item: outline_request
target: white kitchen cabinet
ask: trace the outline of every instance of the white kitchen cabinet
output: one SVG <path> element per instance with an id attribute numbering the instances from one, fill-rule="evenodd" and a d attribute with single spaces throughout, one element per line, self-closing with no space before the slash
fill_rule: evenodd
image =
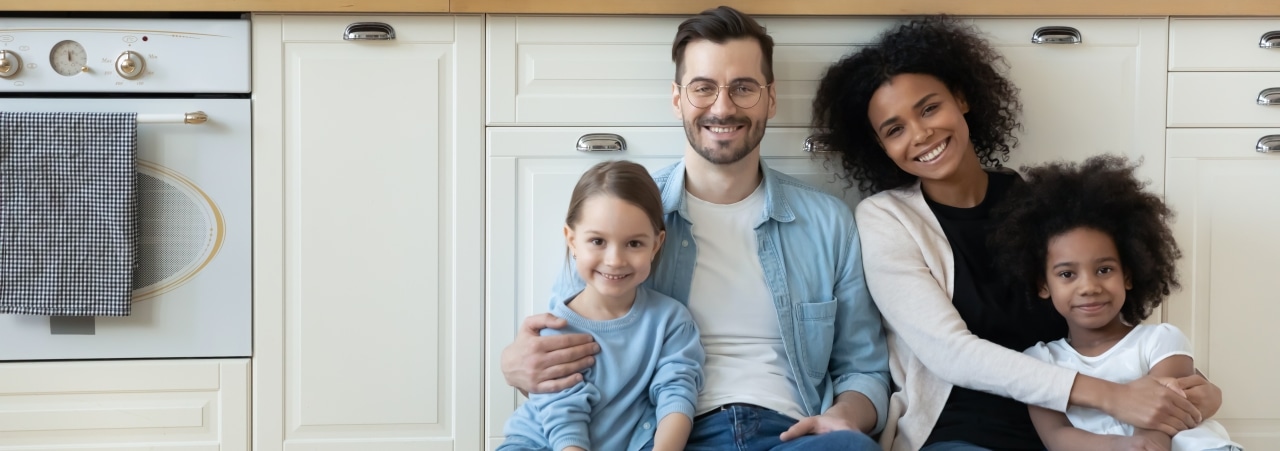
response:
<path id="1" fill-rule="evenodd" d="M 112 450 L 136 449 L 234 451 L 251 449 L 249 407 L 249 359 L 190 359 L 181 360 L 26 362 L 10 362 L 0 366 L 0 451 L 46 451 L 77 449 Z"/>
<path id="2" fill-rule="evenodd" d="M 1280 250 L 1280 240 L 1268 227 L 1280 223 L 1280 204 L 1274 195 L 1280 191 L 1280 154 L 1262 154 L 1255 151 L 1256 141 L 1267 134 L 1280 136 L 1280 128 L 1270 129 L 1170 129 L 1167 200 L 1177 215 L 1173 233 L 1185 255 L 1178 266 L 1183 288 L 1172 296 L 1165 307 L 1168 321 L 1182 329 L 1193 342 L 1196 367 L 1223 390 L 1223 407 L 1215 416 L 1246 449 L 1280 449 L 1280 394 L 1271 387 L 1280 368 L 1280 355 L 1273 350 L 1275 319 L 1280 317 L 1280 303 L 1276 303 L 1280 287 L 1275 271 Z"/>
<path id="3" fill-rule="evenodd" d="M 488 230 L 486 254 L 488 281 L 488 335 L 490 371 L 486 397 L 488 450 L 501 444 L 503 425 L 522 399 L 504 380 L 500 368 L 500 352 L 513 340 L 518 323 L 526 316 L 547 311 L 552 284 L 565 262 L 565 247 L 562 230 L 571 192 L 583 171 L 598 162 L 613 159 L 627 159 L 643 164 L 652 171 L 679 160 L 685 141 L 683 129 L 676 127 L 618 127 L 612 128 L 488 127 L 488 162 L 487 218 Z M 854 206 L 861 196 L 823 168 L 824 158 L 813 158 L 802 151 L 805 129 L 782 129 L 768 131 L 762 144 L 764 159 L 769 166 L 802 179 L 845 199 L 847 205 Z M 575 150 L 578 138 L 590 133 L 610 133 L 621 137 L 627 144 L 626 151 L 588 153 Z"/>
<path id="4" fill-rule="evenodd" d="M 1184 255 L 1179 265 L 1182 287 L 1166 303 L 1167 320 L 1185 331 L 1195 350 L 1196 366 L 1223 390 L 1223 407 L 1215 416 L 1246 449 L 1280 449 L 1280 396 L 1271 386 L 1280 367 L 1280 355 L 1270 350 L 1275 318 L 1280 317 L 1280 305 L 1276 301 L 1280 286 L 1274 273 L 1280 253 L 1280 239 L 1269 227 L 1280 222 L 1280 205 L 1274 194 L 1280 191 L 1280 152 L 1260 152 L 1260 146 L 1280 147 L 1280 105 L 1259 105 L 1257 99 L 1259 89 L 1280 88 L 1280 48 L 1260 48 L 1258 38 L 1269 31 L 1280 33 L 1280 19 L 1174 19 L 1171 24 L 1172 43 L 1167 141 L 1167 201 L 1176 214 L 1173 232 Z"/>
<path id="5" fill-rule="evenodd" d="M 482 442 L 483 306 L 483 18 L 479 16 L 407 16 L 254 15 L 255 300 L 254 450 L 477 450 Z M 355 22 L 385 23 L 395 30 L 394 40 L 343 40 L 345 28 Z"/>

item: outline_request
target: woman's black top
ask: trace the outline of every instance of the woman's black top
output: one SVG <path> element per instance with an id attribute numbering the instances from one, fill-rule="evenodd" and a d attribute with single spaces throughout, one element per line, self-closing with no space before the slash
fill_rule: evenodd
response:
<path id="1" fill-rule="evenodd" d="M 954 277 L 953 304 L 971 332 L 978 337 L 1019 352 L 1041 341 L 1052 341 L 1066 336 L 1066 323 L 1047 300 L 1028 300 L 1016 294 L 1003 280 L 1001 268 L 996 268 L 987 241 L 998 221 L 990 216 L 992 208 L 1000 203 L 1014 183 L 1022 183 L 1014 173 L 988 172 L 989 180 L 986 196 L 980 204 L 971 208 L 954 208 L 925 199 L 939 222 L 954 254 Z M 1025 404 L 1008 398 L 956 386 L 952 390 L 926 444 L 949 441 L 963 441 L 994 450 L 1041 450 L 1045 449 L 1032 424 Z"/>

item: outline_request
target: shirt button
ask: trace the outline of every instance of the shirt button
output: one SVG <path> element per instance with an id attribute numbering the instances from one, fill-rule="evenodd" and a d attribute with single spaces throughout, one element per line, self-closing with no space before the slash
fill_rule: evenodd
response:
<path id="1" fill-rule="evenodd" d="M 682 243 L 682 247 L 688 247 L 688 243 L 689 244 L 687 240 L 683 240 Z"/>
<path id="2" fill-rule="evenodd" d="M 644 424 L 643 422 L 643 428 L 647 430 L 648 429 L 650 429 L 651 425 L 649 422 L 645 422 Z"/>

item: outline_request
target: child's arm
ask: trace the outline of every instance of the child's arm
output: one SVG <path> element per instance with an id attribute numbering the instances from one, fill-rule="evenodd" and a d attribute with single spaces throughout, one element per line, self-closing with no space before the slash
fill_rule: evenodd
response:
<path id="1" fill-rule="evenodd" d="M 1168 436 L 1163 434 L 1163 444 L 1159 439 L 1140 434 L 1132 437 L 1115 435 L 1102 435 L 1075 428 L 1064 413 L 1028 405 L 1030 416 L 1037 432 L 1047 449 L 1057 451 L 1139 450 L 1158 451 L 1166 451 L 1170 449 Z"/>
<path id="2" fill-rule="evenodd" d="M 589 381 L 590 369 L 582 381 L 563 391 L 547 394 L 535 394 L 530 397 L 528 402 L 533 403 L 539 423 L 543 426 L 543 431 L 553 451 L 591 449 L 588 427 L 592 409 L 600 397 L 599 390 Z"/>
<path id="3" fill-rule="evenodd" d="M 679 315 L 683 320 L 667 331 L 660 352 L 658 367 L 650 384 L 649 395 L 656 409 L 656 418 L 660 418 L 655 435 L 653 451 L 676 451 L 684 449 L 691 428 L 697 396 L 703 385 L 702 365 L 705 359 L 705 352 L 701 346 L 699 333 L 688 310 L 682 310 Z"/>
<path id="4" fill-rule="evenodd" d="M 1170 381 L 1170 388 L 1179 393 L 1183 392 L 1171 381 L 1196 374 L 1192 357 L 1182 352 L 1190 352 L 1190 346 L 1184 335 L 1173 326 L 1165 325 L 1158 325 L 1159 329 L 1151 338 L 1154 342 L 1152 346 L 1145 347 L 1150 351 L 1148 358 L 1155 362 L 1147 374 L 1163 381 Z M 1171 445 L 1171 436 L 1163 432 L 1148 429 L 1136 428 L 1134 436 L 1144 436 L 1167 447 Z"/>
<path id="5" fill-rule="evenodd" d="M 668 450 L 673 451 L 683 450 L 690 434 L 692 425 L 692 421 L 689 417 L 676 413 L 662 417 L 655 434 L 653 451 L 660 451 Z"/>

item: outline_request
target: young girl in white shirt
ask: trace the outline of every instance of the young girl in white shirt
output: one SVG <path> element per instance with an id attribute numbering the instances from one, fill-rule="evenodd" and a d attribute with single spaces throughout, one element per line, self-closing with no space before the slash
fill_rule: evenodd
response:
<path id="1" fill-rule="evenodd" d="M 1014 284 L 1053 306 L 1067 320 L 1068 337 L 1047 343 L 1042 342 L 1024 351 L 1029 355 L 1091 376 L 1123 384 L 1149 375 L 1171 379 L 1195 374 L 1189 341 L 1178 328 L 1169 324 L 1140 324 L 1178 285 L 1175 264 L 1180 254 L 1166 221 L 1172 212 L 1157 195 L 1142 191 L 1143 183 L 1134 177 L 1135 166 L 1121 157 L 1104 155 L 1090 158 L 1081 164 L 1055 163 L 1026 170 L 1025 183 L 1014 186 L 1002 207 L 1003 220 L 990 241 L 996 253 L 997 266 L 1007 268 Z M 1064 413 L 1030 405 L 1030 416 L 1043 443 L 1052 450 L 1137 449 L 1187 451 L 1241 449 L 1213 419 L 1172 436 L 1158 431 L 1136 428 L 1094 408 L 1072 406 Z"/>

